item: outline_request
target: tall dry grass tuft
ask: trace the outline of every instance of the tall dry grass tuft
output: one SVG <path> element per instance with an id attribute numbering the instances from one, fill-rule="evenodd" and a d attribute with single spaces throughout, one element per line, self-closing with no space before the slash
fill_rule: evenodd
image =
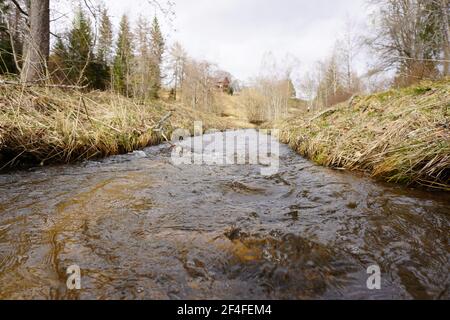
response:
<path id="1" fill-rule="evenodd" d="M 243 105 L 246 112 L 246 116 L 250 123 L 259 125 L 259 124 L 263 123 L 268 120 L 267 112 L 265 106 L 266 101 L 262 95 L 255 89 L 251 88 L 245 88 L 242 92 L 239 98 L 241 99 Z"/>
<path id="2" fill-rule="evenodd" d="M 296 151 L 322 165 L 351 170 L 358 170 L 370 173 L 374 177 L 393 182 L 411 185 L 420 185 L 432 188 L 450 191 L 450 80 L 433 83 L 423 83 L 419 86 L 398 90 L 394 90 L 366 97 L 356 97 L 348 103 L 341 104 L 308 118 L 295 118 L 278 124 L 282 130 L 281 139 L 292 146 Z"/>
<path id="3" fill-rule="evenodd" d="M 169 137 L 173 128 L 182 127 L 191 128 L 194 120 L 204 120 L 206 128 L 211 127 L 223 129 L 230 124 L 218 117 L 191 110 L 180 105 L 170 105 L 160 101 L 144 105 L 122 96 L 106 92 L 82 93 L 78 91 L 53 88 L 19 88 L 0 85 L 0 168 L 13 166 L 25 162 L 45 164 L 52 163 L 66 163 L 83 159 L 89 159 L 130 152 L 163 141 L 162 133 L 153 131 L 158 122 L 172 109 L 174 114 L 165 125 L 165 134 Z"/>

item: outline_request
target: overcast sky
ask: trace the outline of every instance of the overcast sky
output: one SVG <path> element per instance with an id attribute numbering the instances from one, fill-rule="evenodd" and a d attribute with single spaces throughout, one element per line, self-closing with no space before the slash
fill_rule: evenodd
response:
<path id="1" fill-rule="evenodd" d="M 244 80 L 258 74 L 263 55 L 270 51 L 280 61 L 288 54 L 296 57 L 300 62 L 303 70 L 311 66 L 313 62 L 326 56 L 330 51 L 338 35 L 343 32 L 347 16 L 362 22 L 367 18 L 366 0 L 220 0 L 174 0 L 176 15 L 171 26 L 164 25 L 165 32 L 170 33 L 169 42 L 180 41 L 191 57 L 214 62 L 240 79 Z M 145 0 L 106 0 L 105 2 L 116 21 L 121 14 L 126 13 L 134 19 L 141 14 L 151 19 L 157 11 Z M 161 0 L 162 4 L 167 0 Z"/>

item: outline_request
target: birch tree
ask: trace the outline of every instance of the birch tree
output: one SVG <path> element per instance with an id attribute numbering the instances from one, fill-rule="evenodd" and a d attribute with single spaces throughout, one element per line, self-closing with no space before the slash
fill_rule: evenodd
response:
<path id="1" fill-rule="evenodd" d="M 173 94 L 172 96 L 174 100 L 177 100 L 178 94 L 182 89 L 182 85 L 184 81 L 185 69 L 187 58 L 186 52 L 183 48 L 180 43 L 176 42 L 170 49 L 170 66 L 172 74 Z"/>

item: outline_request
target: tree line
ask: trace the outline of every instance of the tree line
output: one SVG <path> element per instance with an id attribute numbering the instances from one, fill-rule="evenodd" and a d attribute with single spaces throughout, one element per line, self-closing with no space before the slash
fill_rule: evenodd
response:
<path id="1" fill-rule="evenodd" d="M 347 100 L 355 94 L 378 91 L 391 87 L 404 87 L 425 80 L 436 80 L 450 76 L 450 41 L 449 18 L 450 6 L 448 0 L 369 0 L 368 4 L 372 12 L 370 16 L 369 27 L 367 34 L 357 32 L 358 28 L 352 20 L 347 20 L 344 34 L 336 43 L 330 55 L 325 59 L 316 63 L 312 70 L 306 72 L 300 82 L 300 88 L 304 99 L 308 101 L 308 109 L 315 109 L 327 107 Z M 369 59 L 370 64 L 366 72 L 362 74 L 358 74 L 354 59 L 364 51 L 365 57 Z"/>
<path id="2" fill-rule="evenodd" d="M 88 8 L 85 1 L 78 8 L 68 32 L 63 34 L 50 34 L 50 0 L 0 0 L 0 73 L 4 75 L 20 76 L 21 83 L 48 82 L 82 88 L 106 90 L 111 89 L 124 95 L 143 99 L 157 98 L 163 81 L 171 87 L 171 97 L 197 108 L 206 108 L 214 105 L 215 94 L 223 79 L 233 82 L 232 76 L 218 69 L 214 64 L 189 58 L 181 46 L 175 43 L 168 51 L 157 17 L 150 21 L 141 16 L 133 27 L 127 16 L 123 16 L 120 22 L 118 33 L 114 34 L 111 19 L 106 8 Z M 264 105 L 266 116 L 277 117 L 286 115 L 291 94 L 296 91 L 307 101 L 309 109 L 324 108 L 346 100 L 356 94 L 381 90 L 389 86 L 405 86 L 426 79 L 434 80 L 449 76 L 450 69 L 449 0 L 368 0 L 372 11 L 369 34 L 358 34 L 356 25 L 349 21 L 342 35 L 327 58 L 317 62 L 311 70 L 305 72 L 294 88 L 291 75 L 282 70 L 281 75 L 257 78 L 247 96 L 255 106 Z M 372 65 L 362 75 L 355 64 L 356 57 L 363 51 Z M 54 45 L 50 49 L 50 36 L 55 37 Z"/>
<path id="3" fill-rule="evenodd" d="M 50 31 L 49 0 L 16 1 L 0 0 L 0 48 L 1 52 L 0 73 L 4 75 L 20 75 L 22 83 L 49 82 L 53 84 L 75 86 L 81 88 L 105 90 L 110 89 L 127 96 L 145 99 L 158 97 L 162 80 L 162 65 L 165 48 L 165 41 L 157 16 L 150 21 L 141 15 L 133 29 L 126 14 L 121 18 L 118 34 L 114 36 L 112 20 L 106 7 L 96 8 L 86 8 L 80 4 L 76 9 L 73 20 L 67 32 L 53 35 L 56 39 L 52 48 L 50 48 Z"/>

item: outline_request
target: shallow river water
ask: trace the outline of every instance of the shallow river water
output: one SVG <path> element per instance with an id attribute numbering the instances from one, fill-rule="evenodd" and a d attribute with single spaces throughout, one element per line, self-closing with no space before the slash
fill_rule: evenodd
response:
<path id="1" fill-rule="evenodd" d="M 297 155 L 284 145 L 279 148 L 280 165 L 278 173 L 268 176 L 261 175 L 261 167 L 251 164 L 224 166 L 173 165 L 170 145 L 162 145 L 131 154 L 73 165 L 40 168 L 0 175 L 0 299 L 40 298 L 45 299 L 297 299 L 335 299 L 422 298 L 449 299 L 449 256 L 450 198 L 448 194 L 436 194 L 375 182 L 367 178 L 317 166 Z M 81 270 L 81 290 L 69 291 L 66 286 L 67 268 L 77 264 Z M 369 290 L 367 286 L 367 268 L 377 264 L 381 270 L 381 290 Z"/>

